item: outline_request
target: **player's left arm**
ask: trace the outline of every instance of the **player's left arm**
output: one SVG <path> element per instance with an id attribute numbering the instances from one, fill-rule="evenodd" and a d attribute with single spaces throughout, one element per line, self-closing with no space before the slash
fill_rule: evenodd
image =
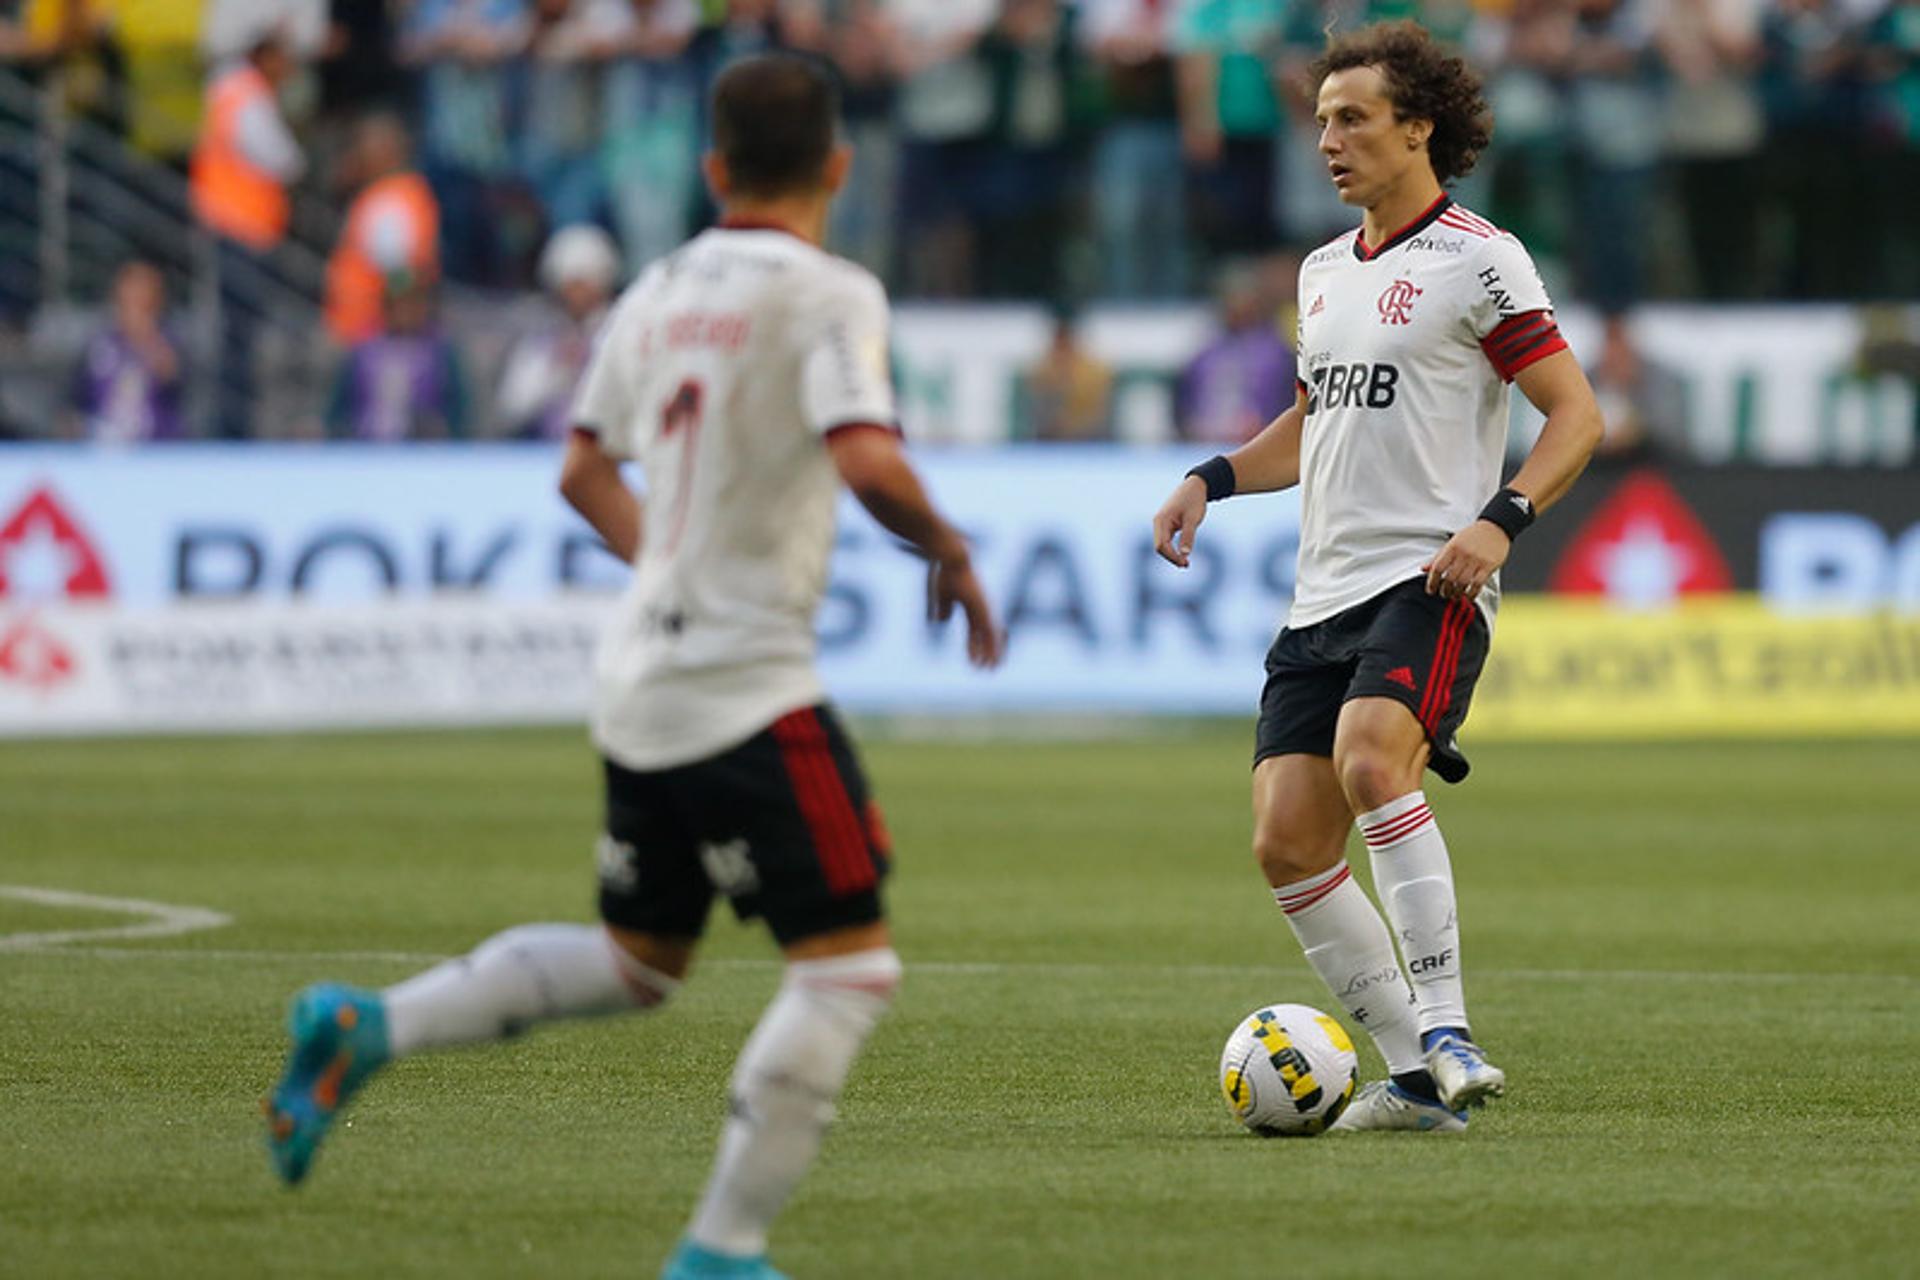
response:
<path id="1" fill-rule="evenodd" d="M 602 449 L 597 433 L 578 428 L 571 433 L 561 467 L 560 492 L 623 561 L 631 565 L 637 559 L 641 538 L 641 501 L 621 476 L 618 461 Z"/>
<path id="2" fill-rule="evenodd" d="M 1583 470 L 1604 433 L 1600 410 L 1584 372 L 1571 351 L 1561 350 L 1527 365 L 1514 378 L 1515 384 L 1546 417 L 1545 426 L 1518 473 L 1501 493 L 1513 492 L 1525 500 L 1527 522 L 1562 498 Z M 1474 598 L 1508 559 L 1514 540 L 1503 527 L 1483 515 L 1455 534 L 1437 556 L 1425 566 L 1428 593 L 1448 598 Z"/>

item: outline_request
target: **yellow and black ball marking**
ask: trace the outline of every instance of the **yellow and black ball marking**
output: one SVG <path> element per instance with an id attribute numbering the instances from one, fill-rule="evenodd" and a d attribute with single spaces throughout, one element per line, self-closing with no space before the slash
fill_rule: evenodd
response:
<path id="1" fill-rule="evenodd" d="M 1222 1090 L 1228 1105 L 1235 1115 L 1243 1121 L 1251 1114 L 1255 1104 L 1255 1097 L 1251 1082 L 1244 1073 L 1245 1061 L 1240 1066 L 1228 1068 L 1221 1078 Z"/>
<path id="2" fill-rule="evenodd" d="M 1324 1092 L 1314 1078 L 1311 1065 L 1305 1056 L 1293 1045 L 1271 1010 L 1262 1010 L 1254 1016 L 1253 1036 L 1268 1053 L 1270 1061 L 1286 1086 L 1297 1110 L 1304 1113 L 1314 1110 L 1324 1098 Z"/>

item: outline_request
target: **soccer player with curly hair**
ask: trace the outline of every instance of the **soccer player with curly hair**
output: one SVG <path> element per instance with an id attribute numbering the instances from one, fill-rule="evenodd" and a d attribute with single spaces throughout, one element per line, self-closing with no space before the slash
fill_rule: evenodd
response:
<path id="1" fill-rule="evenodd" d="M 1573 484 L 1603 432 L 1592 390 L 1557 328 L 1546 290 L 1522 244 L 1447 196 L 1444 185 L 1468 173 L 1492 137 L 1492 120 L 1478 76 L 1415 23 L 1381 23 L 1332 39 L 1315 67 L 1321 154 L 1342 201 L 1363 211 L 1361 227 L 1308 255 L 1299 273 L 1299 380 L 1295 403 L 1245 446 L 1192 469 L 1153 518 L 1157 551 L 1185 568 L 1209 501 L 1301 485 L 1301 531 L 1295 593 L 1287 623 L 1268 652 L 1254 756 L 1254 852 L 1310 964 L 1381 1051 L 1391 1078 L 1363 1088 L 1335 1128 L 1461 1131 L 1470 1108 L 1504 1092 L 1505 1078 L 1471 1036 L 1465 1002 L 1456 894 L 1447 846 L 1421 787 L 1425 768 L 1458 783 L 1470 768 L 1456 738 L 1489 646 L 1502 568 L 1519 534 Z M 1512 383 L 1548 418 L 1534 449 L 1510 481 L 1500 484 Z M 1361 831 L 1386 919 L 1351 876 L 1344 852 L 1350 823 Z"/>

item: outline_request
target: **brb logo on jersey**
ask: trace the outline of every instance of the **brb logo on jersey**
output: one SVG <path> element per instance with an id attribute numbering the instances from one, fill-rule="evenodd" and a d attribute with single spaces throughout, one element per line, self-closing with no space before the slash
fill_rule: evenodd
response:
<path id="1" fill-rule="evenodd" d="M 1400 279 L 1393 282 L 1381 295 L 1377 304 L 1384 325 L 1408 325 L 1411 321 L 1411 310 L 1415 301 L 1424 291 L 1405 279 Z"/>
<path id="2" fill-rule="evenodd" d="M 1400 370 L 1393 364 L 1360 362 L 1350 363 L 1321 363 L 1310 371 L 1309 417 L 1321 411 L 1359 408 L 1388 409 L 1396 403 Z"/>

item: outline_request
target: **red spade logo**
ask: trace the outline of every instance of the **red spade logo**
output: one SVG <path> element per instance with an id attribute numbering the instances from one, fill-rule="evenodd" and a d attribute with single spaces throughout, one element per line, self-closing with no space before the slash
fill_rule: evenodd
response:
<path id="1" fill-rule="evenodd" d="M 1551 575 L 1549 585 L 1553 592 L 1580 595 L 1603 595 L 1622 603 L 1645 606 L 1663 604 L 1683 595 L 1732 591 L 1734 577 L 1717 542 L 1696 514 L 1661 475 L 1651 470 L 1630 473 L 1573 537 Z"/>
<path id="2" fill-rule="evenodd" d="M 73 599 L 106 597 L 111 591 L 105 565 L 94 544 L 47 487 L 34 490 L 17 510 L 0 522 L 0 597 Z"/>
<path id="3" fill-rule="evenodd" d="M 53 634 L 37 625 L 29 616 L 0 631 L 0 680 L 19 681 L 41 691 L 48 690 L 74 677 L 75 661 L 70 650 Z"/>

